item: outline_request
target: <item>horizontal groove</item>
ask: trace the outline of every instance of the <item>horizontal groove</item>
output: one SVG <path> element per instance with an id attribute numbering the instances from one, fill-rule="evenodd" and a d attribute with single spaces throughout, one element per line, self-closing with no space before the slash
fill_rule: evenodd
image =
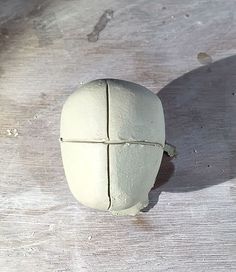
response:
<path id="1" fill-rule="evenodd" d="M 127 144 L 137 144 L 144 145 L 161 146 L 159 147 L 163 148 L 165 147 L 161 144 L 157 142 L 145 141 L 128 141 L 110 140 L 93 140 L 95 141 L 88 140 L 84 140 L 66 139 L 60 138 L 61 143 L 62 142 L 75 143 L 93 143 L 110 144 L 118 145 Z"/>

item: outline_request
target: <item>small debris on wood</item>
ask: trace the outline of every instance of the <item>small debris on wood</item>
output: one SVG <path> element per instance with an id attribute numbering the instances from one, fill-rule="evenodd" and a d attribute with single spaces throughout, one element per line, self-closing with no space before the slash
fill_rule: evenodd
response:
<path id="1" fill-rule="evenodd" d="M 7 135 L 10 136 L 17 137 L 19 135 L 18 130 L 14 128 L 15 129 L 7 129 Z"/>
<path id="2" fill-rule="evenodd" d="M 105 11 L 99 19 L 95 26 L 94 27 L 92 32 L 87 35 L 88 41 L 91 42 L 95 42 L 99 39 L 99 35 L 102 30 L 104 30 L 104 29 L 108 23 L 113 17 L 113 15 L 114 11 L 110 9 L 106 10 Z"/>
<path id="3" fill-rule="evenodd" d="M 54 231 L 55 227 L 55 225 L 54 224 L 50 224 L 49 227 L 49 231 Z"/>
<path id="4" fill-rule="evenodd" d="M 212 57 L 206 53 L 204 52 L 200 52 L 199 54 L 198 52 L 197 58 L 199 62 L 200 63 L 204 65 L 208 65 L 208 64 L 212 63 Z"/>
<path id="5" fill-rule="evenodd" d="M 89 237 L 88 235 L 88 237 L 89 242 L 92 238 L 91 234 Z"/>
<path id="6" fill-rule="evenodd" d="M 172 157 L 176 157 L 177 155 L 176 147 L 170 144 L 166 143 L 165 142 L 164 151 L 165 152 L 166 152 L 168 156 Z"/>

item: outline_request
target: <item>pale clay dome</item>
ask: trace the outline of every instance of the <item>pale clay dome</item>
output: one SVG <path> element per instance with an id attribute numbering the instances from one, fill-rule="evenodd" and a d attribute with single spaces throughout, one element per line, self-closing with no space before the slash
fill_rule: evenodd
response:
<path id="1" fill-rule="evenodd" d="M 112 79 L 94 80 L 84 85 L 72 94 L 64 104 L 61 116 L 61 153 L 66 177 L 71 191 L 77 200 L 85 206 L 101 210 L 108 210 L 117 215 L 134 215 L 148 205 L 148 194 L 153 186 L 161 163 L 165 141 L 165 127 L 163 109 L 160 99 L 153 93 L 144 87 L 130 82 Z"/>

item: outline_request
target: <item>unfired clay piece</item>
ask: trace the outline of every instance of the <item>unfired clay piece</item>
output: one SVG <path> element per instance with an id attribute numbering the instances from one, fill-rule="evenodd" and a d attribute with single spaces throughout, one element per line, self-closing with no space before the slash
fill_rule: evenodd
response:
<path id="1" fill-rule="evenodd" d="M 92 208 L 103 210 L 108 210 L 117 215 L 135 215 L 148 204 L 148 194 L 154 183 L 161 162 L 165 140 L 165 130 L 163 110 L 161 102 L 157 96 L 142 86 L 130 82 L 111 79 L 93 81 L 84 85 L 70 96 L 64 104 L 61 117 L 61 151 L 65 172 L 70 189 L 77 200 L 83 204 Z"/>

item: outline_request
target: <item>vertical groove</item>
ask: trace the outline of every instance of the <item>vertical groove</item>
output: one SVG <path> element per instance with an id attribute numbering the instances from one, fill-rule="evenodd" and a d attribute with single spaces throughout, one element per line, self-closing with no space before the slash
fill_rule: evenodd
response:
<path id="1" fill-rule="evenodd" d="M 109 210 L 111 206 L 111 202 L 110 187 L 110 157 L 109 152 L 110 146 L 111 145 L 107 144 L 107 167 L 108 183 L 108 193 L 109 203 L 108 210 Z"/>
<path id="2" fill-rule="evenodd" d="M 109 203 L 108 210 L 109 210 L 111 206 L 111 202 L 110 187 L 110 146 L 111 145 L 107 144 L 107 170 L 108 186 L 108 193 Z M 107 81 L 108 80 L 105 80 L 106 86 L 106 92 L 107 108 L 107 139 L 110 140 L 109 129 L 110 118 L 109 113 L 109 87 Z"/>
<path id="3" fill-rule="evenodd" d="M 106 94 L 107 110 L 107 139 L 110 140 L 109 125 L 110 120 L 108 119 L 110 119 L 109 112 L 109 106 L 110 108 L 109 101 L 109 87 L 107 81 L 108 80 L 105 80 L 106 86 Z"/>

